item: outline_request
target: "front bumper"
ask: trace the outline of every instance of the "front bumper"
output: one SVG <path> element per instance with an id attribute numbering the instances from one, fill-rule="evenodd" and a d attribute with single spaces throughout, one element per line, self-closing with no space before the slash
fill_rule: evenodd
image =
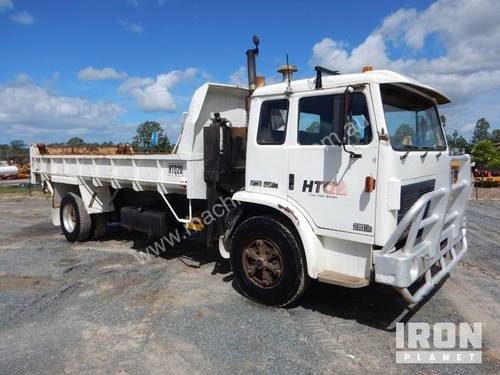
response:
<path id="1" fill-rule="evenodd" d="M 451 162 L 458 163 L 460 167 L 455 174 L 451 174 L 450 164 L 445 163 L 440 172 L 440 179 L 439 188 L 420 197 L 403 218 L 393 234 L 383 248 L 374 252 L 375 281 L 384 284 L 395 287 L 410 304 L 415 304 L 421 301 L 456 265 L 468 250 L 465 225 L 465 211 L 469 197 L 471 184 L 470 171 L 470 158 L 467 154 L 462 156 L 447 158 Z"/>

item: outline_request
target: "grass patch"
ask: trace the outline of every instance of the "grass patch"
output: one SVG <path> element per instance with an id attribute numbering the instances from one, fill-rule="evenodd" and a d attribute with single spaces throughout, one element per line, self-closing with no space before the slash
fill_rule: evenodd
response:
<path id="1" fill-rule="evenodd" d="M 28 195 L 30 193 L 30 189 L 26 186 L 4 186 L 0 185 L 0 195 L 7 194 L 26 194 Z M 37 187 L 32 187 L 31 190 L 32 194 L 34 192 L 42 192 L 41 188 Z"/>

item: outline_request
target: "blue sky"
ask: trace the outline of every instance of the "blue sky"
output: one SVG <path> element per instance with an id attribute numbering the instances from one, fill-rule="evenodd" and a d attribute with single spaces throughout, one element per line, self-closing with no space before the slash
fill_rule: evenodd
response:
<path id="1" fill-rule="evenodd" d="M 442 110 L 449 117 L 449 126 L 470 134 L 474 121 L 485 115 L 494 127 L 499 127 L 500 71 L 500 9 L 494 0 L 382 1 L 359 1 L 343 2 L 321 1 L 254 2 L 155 0 L 62 1 L 0 0 L 0 143 L 22 138 L 26 143 L 64 141 L 77 134 L 87 141 L 130 141 L 140 121 L 159 120 L 173 138 L 177 135 L 181 112 L 187 110 L 192 92 L 205 81 L 244 83 L 245 50 L 251 47 L 251 36 L 257 33 L 262 41 L 257 70 L 269 80 L 278 79 L 277 68 L 289 53 L 290 61 L 299 67 L 298 77 L 313 76 L 312 65 L 320 64 L 348 72 L 366 65 L 396 70 L 442 89 L 457 101 Z"/>

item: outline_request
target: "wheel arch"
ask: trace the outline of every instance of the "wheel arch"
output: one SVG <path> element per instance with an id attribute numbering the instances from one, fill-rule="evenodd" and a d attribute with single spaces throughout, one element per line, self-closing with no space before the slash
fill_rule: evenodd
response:
<path id="1" fill-rule="evenodd" d="M 53 191 L 51 199 L 52 200 L 51 209 L 51 216 L 52 224 L 56 226 L 60 226 L 60 216 L 59 212 L 61 203 L 65 195 L 69 193 L 73 193 L 80 196 L 80 193 L 78 185 L 70 184 L 61 182 L 57 182 L 51 181 Z"/>
<path id="2" fill-rule="evenodd" d="M 234 233 L 234 229 L 243 221 L 247 218 L 253 216 L 269 214 L 281 218 L 296 235 L 302 246 L 304 252 L 307 271 L 308 275 L 312 278 L 317 278 L 319 270 L 318 261 L 318 253 L 317 249 L 321 248 L 321 243 L 307 219 L 293 203 L 281 198 L 264 194 L 245 192 L 238 192 L 233 196 L 233 200 L 241 203 L 240 206 L 241 213 L 236 220 L 238 221 L 232 225 L 230 229 L 230 233 L 225 234 L 230 238 Z"/>

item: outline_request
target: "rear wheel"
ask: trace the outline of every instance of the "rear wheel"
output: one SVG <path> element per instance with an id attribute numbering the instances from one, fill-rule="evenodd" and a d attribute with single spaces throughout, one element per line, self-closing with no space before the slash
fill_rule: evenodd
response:
<path id="1" fill-rule="evenodd" d="M 77 195 L 73 193 L 68 193 L 62 199 L 60 207 L 60 221 L 62 230 L 67 240 L 71 242 L 80 241 L 82 242 L 88 240 L 92 234 L 92 220 L 86 209 L 82 199 Z"/>
<path id="2" fill-rule="evenodd" d="M 231 264 L 235 279 L 242 292 L 248 297 L 264 304 L 283 307 L 291 305 L 299 299 L 306 289 L 309 280 L 306 270 L 305 261 L 300 243 L 293 232 L 278 218 L 271 216 L 256 216 L 248 219 L 239 225 L 234 234 L 231 247 Z"/>

